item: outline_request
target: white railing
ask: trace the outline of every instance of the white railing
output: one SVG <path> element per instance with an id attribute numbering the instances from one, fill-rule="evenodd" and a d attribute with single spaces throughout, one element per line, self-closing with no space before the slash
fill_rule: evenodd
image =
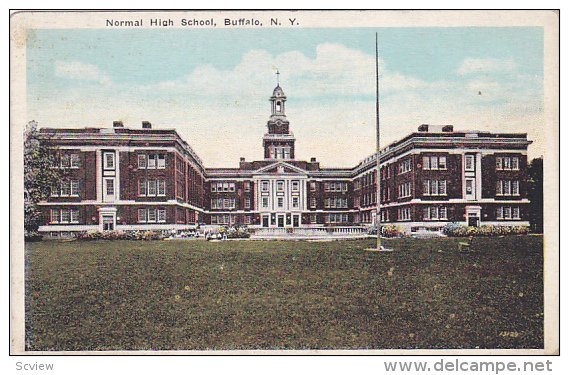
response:
<path id="1" fill-rule="evenodd" d="M 348 227 L 328 227 L 306 228 L 259 228 L 251 229 L 254 236 L 292 236 L 313 237 L 336 236 L 348 237 L 349 236 L 359 236 L 367 234 L 367 228 L 363 227 L 355 227 L 352 226 Z"/>

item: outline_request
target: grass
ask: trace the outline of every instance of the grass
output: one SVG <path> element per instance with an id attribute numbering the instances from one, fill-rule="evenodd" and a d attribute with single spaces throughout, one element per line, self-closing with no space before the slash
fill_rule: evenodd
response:
<path id="1" fill-rule="evenodd" d="M 203 241 L 99 242 L 51 242 L 29 243 L 26 247 L 26 327 L 28 350 L 172 350 L 195 349 L 304 349 L 415 348 L 543 348 L 543 238 L 538 236 L 474 239 L 472 253 L 458 253 L 458 239 L 396 239 L 387 241 L 394 253 L 375 253 L 362 250 L 375 244 L 373 240 L 317 243 L 233 241 L 213 243 Z"/>

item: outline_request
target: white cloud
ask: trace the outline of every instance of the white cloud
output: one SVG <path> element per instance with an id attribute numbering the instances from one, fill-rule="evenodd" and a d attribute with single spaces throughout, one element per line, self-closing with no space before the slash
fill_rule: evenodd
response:
<path id="1" fill-rule="evenodd" d="M 77 62 L 57 62 L 56 74 L 61 77 L 110 83 L 106 85 L 73 88 L 44 97 L 30 105 L 30 118 L 36 119 L 40 126 L 82 127 L 87 126 L 111 126 L 113 120 L 123 119 L 126 126 L 139 127 L 142 120 L 150 120 L 155 128 L 175 128 L 190 144 L 209 167 L 237 166 L 240 155 L 250 160 L 262 158 L 261 140 L 270 112 L 268 99 L 275 85 L 277 67 L 281 72 L 281 83 L 289 99 L 287 113 L 297 140 L 297 158 L 304 159 L 314 156 L 325 166 L 351 167 L 375 149 L 375 60 L 373 56 L 336 44 L 324 44 L 317 47 L 313 58 L 295 50 L 276 55 L 262 50 L 250 50 L 233 69 L 219 69 L 212 65 L 201 65 L 188 75 L 175 80 L 143 86 L 124 86 L 114 83 L 96 66 Z M 472 76 L 460 80 L 429 82 L 391 70 L 381 62 L 381 104 L 382 146 L 394 141 L 415 130 L 421 123 L 452 124 L 458 129 L 528 132 L 531 139 L 537 140 L 529 151 L 535 155 L 542 154 L 545 141 L 536 134 L 543 122 L 542 83 L 538 77 L 525 77 L 509 74 L 498 81 L 485 77 Z M 463 72 L 488 70 L 492 64 L 467 59 L 461 68 Z M 516 64 L 502 62 L 492 66 L 512 67 Z"/>
<path id="2" fill-rule="evenodd" d="M 97 66 L 77 61 L 63 61 L 59 60 L 55 62 L 55 74 L 57 77 L 77 80 L 95 81 L 104 85 L 109 85 L 111 82 L 109 77 L 101 71 Z"/>
<path id="3" fill-rule="evenodd" d="M 465 75 L 477 73 L 483 73 L 501 71 L 512 71 L 516 69 L 517 65 L 514 61 L 510 60 L 490 59 L 484 59 L 466 58 L 456 72 L 460 75 Z"/>

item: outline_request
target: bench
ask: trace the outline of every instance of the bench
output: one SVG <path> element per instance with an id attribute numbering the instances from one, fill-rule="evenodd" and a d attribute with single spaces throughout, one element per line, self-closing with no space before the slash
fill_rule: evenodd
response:
<path id="1" fill-rule="evenodd" d="M 471 236 L 465 241 L 459 242 L 458 245 L 458 251 L 461 252 L 466 252 L 470 251 L 471 246 L 473 241 L 473 237 Z"/>

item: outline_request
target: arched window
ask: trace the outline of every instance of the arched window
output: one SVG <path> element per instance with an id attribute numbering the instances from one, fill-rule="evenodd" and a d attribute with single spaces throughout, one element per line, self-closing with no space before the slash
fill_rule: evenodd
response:
<path id="1" fill-rule="evenodd" d="M 277 112 L 281 112 L 281 103 L 282 102 L 278 101 L 276 103 L 276 110 Z"/>

